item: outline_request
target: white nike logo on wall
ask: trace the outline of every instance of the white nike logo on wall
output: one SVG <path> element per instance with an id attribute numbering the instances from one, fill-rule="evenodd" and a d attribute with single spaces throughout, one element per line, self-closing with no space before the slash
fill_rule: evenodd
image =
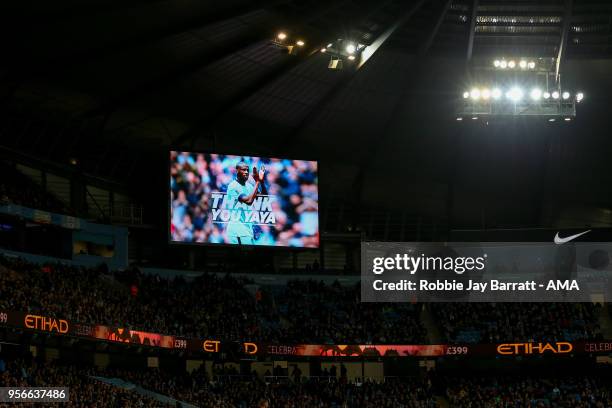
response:
<path id="1" fill-rule="evenodd" d="M 556 234 L 554 238 L 554 243 L 557 244 L 563 244 L 568 242 L 587 233 L 591 231 L 592 230 L 589 230 L 573 235 L 563 238 L 559 237 L 559 233 Z"/>

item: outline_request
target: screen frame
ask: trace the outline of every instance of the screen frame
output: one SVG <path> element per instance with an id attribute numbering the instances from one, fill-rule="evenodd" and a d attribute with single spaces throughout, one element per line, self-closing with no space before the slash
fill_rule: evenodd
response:
<path id="1" fill-rule="evenodd" d="M 166 159 L 167 163 L 166 172 L 166 188 L 168 188 L 166 195 L 166 226 L 167 244 L 172 246 L 187 247 L 207 247 L 248 249 L 249 250 L 256 249 L 294 251 L 322 251 L 322 239 L 320 206 L 320 194 L 317 204 L 319 209 L 317 212 L 318 232 L 319 238 L 317 247 L 310 247 L 258 245 L 220 243 L 200 242 L 184 242 L 172 240 L 171 229 L 171 213 L 172 203 L 170 186 L 167 184 L 171 177 L 171 160 L 170 155 L 172 151 L 181 152 L 187 152 L 191 154 L 212 154 L 253 157 L 282 160 L 290 160 L 313 161 L 317 163 L 317 190 L 319 195 L 320 193 L 320 161 L 316 159 L 281 158 L 272 156 L 263 156 L 247 152 L 243 153 L 228 153 L 223 151 L 201 150 L 186 150 L 182 148 L 171 147 L 167 151 Z"/>

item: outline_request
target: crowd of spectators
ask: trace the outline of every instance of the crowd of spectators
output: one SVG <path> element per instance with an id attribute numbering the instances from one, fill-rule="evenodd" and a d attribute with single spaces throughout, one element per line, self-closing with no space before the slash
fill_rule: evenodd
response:
<path id="1" fill-rule="evenodd" d="M 207 275 L 188 283 L 181 279 L 163 280 L 158 277 L 126 272 L 109 272 L 104 269 L 89 269 L 58 264 L 40 266 L 14 258 L 0 258 L 0 308 L 4 310 L 44 312 L 45 315 L 81 323 L 102 324 L 190 337 L 212 336 L 234 340 L 242 338 L 251 339 L 259 320 L 255 312 L 255 300 L 243 287 L 244 282 L 229 277 L 219 278 L 214 275 Z"/>
<path id="2" fill-rule="evenodd" d="M 118 407 L 127 408 L 152 407 L 164 407 L 165 405 L 129 390 L 124 389 L 101 382 L 89 376 L 93 371 L 81 369 L 72 366 L 66 366 L 50 364 L 40 364 L 31 359 L 27 360 L 0 361 L 0 386 L 7 387 L 69 387 L 69 401 L 62 406 L 78 408 Z M 14 407 L 15 403 L 0 403 L 0 407 Z"/>
<path id="3" fill-rule="evenodd" d="M 482 378 L 452 378 L 444 379 L 446 386 L 446 395 L 451 407 L 462 408 L 506 408 L 513 407 L 529 408 L 536 407 L 551 408 L 555 407 L 572 408 L 607 408 L 612 406 L 612 390 L 609 383 L 605 383 L 606 379 L 600 379 L 596 377 L 534 378 L 528 376 L 512 377 L 496 377 Z"/>
<path id="4" fill-rule="evenodd" d="M 0 258 L 0 307 L 6 310 L 25 311 L 43 311 L 47 315 L 82 323 L 101 324 L 193 337 L 211 337 L 228 340 L 305 343 L 377 344 L 420 343 L 426 341 L 426 331 L 419 318 L 420 304 L 378 304 L 360 303 L 359 286 L 327 285 L 318 281 L 294 281 L 281 288 L 265 288 L 254 294 L 246 290 L 247 279 L 206 274 L 190 282 L 179 279 L 167 280 L 130 271 L 112 273 L 102 269 L 87 269 L 57 264 L 40 266 L 15 258 Z M 599 306 L 593 304 L 549 303 L 455 303 L 430 305 L 445 341 L 459 343 L 543 340 L 547 341 L 593 339 L 602 337 L 598 322 Z"/>
<path id="5" fill-rule="evenodd" d="M 166 373 L 157 369 L 143 371 L 117 370 L 104 374 L 120 378 L 161 394 L 202 407 L 237 408 L 259 407 L 261 401 L 268 401 L 270 407 L 304 408 L 317 407 L 355 407 L 390 408 L 394 407 L 415 408 L 424 408 L 437 407 L 429 379 L 409 378 L 396 379 L 380 383 L 368 381 L 361 383 L 352 383 L 335 379 L 305 378 L 301 381 L 267 381 L 255 375 L 249 378 L 235 378 L 224 376 L 208 379 L 203 370 L 196 370 L 190 374 L 186 373 L 179 375 Z"/>
<path id="6" fill-rule="evenodd" d="M 36 184 L 29 178 L 10 165 L 0 162 L 0 170 L 3 175 L 2 180 L 0 180 L 0 204 L 12 203 L 36 209 L 59 213 L 69 213 L 68 209 L 61 201 L 51 194 L 43 190 L 42 187 Z"/>
<path id="7" fill-rule="evenodd" d="M 393 344 L 420 343 L 426 340 L 426 331 L 419 318 L 420 305 L 407 304 L 362 303 L 360 299 L 360 286 L 342 286 L 338 284 L 326 285 L 319 281 L 301 280 L 290 282 L 275 296 L 279 321 L 285 324 L 275 328 L 293 338 L 299 338 L 306 332 L 326 343 L 346 344 L 348 338 L 355 344 Z M 270 328 L 274 338 L 274 333 L 274 328 Z"/>
<path id="8" fill-rule="evenodd" d="M 99 324 L 198 338 L 211 337 L 220 339 L 270 342 L 317 343 L 337 342 L 344 344 L 371 342 L 392 343 L 423 342 L 425 330 L 419 322 L 416 306 L 412 305 L 393 307 L 375 304 L 361 304 L 358 287 L 346 287 L 311 281 L 291 282 L 278 293 L 266 289 L 251 293 L 245 286 L 248 280 L 212 274 L 205 274 L 188 283 L 180 278 L 167 280 L 133 271 L 109 272 L 103 268 L 88 269 L 57 264 L 41 266 L 29 263 L 17 258 L 0 258 L 0 308 L 5 310 L 42 312 L 47 316 L 61 318 L 80 323 Z"/>
<path id="9" fill-rule="evenodd" d="M 285 381 L 265 380 L 254 375 L 250 378 L 223 376 L 209 378 L 202 368 L 178 374 L 156 369 L 98 369 L 70 366 L 20 359 L 6 362 L 0 358 L 0 385 L 14 387 L 70 387 L 70 407 L 160 407 L 165 405 L 156 400 L 133 391 L 131 384 L 176 400 L 202 407 L 228 408 L 273 407 L 298 408 L 322 407 L 339 408 L 429 408 L 449 406 L 455 408 L 608 408 L 612 406 L 612 390 L 609 378 L 593 376 L 541 376 L 447 377 L 432 371 L 425 376 L 387 378 L 382 382 L 366 381 L 350 382 L 320 377 L 304 378 L 299 381 Z M 121 380 L 124 388 L 96 380 L 92 376 Z"/>
<path id="10" fill-rule="evenodd" d="M 359 286 L 344 286 L 309 280 L 293 281 L 282 287 L 262 287 L 255 292 L 247 289 L 249 282 L 246 278 L 236 278 L 229 275 L 205 274 L 188 282 L 180 278 L 168 280 L 131 270 L 110 272 L 103 268 L 88 269 L 57 264 L 40 266 L 15 258 L 0 258 L 0 309 L 19 311 L 41 311 L 46 315 L 81 323 L 100 324 L 198 338 L 211 337 L 223 340 L 330 344 L 411 344 L 427 342 L 426 331 L 419 317 L 422 305 L 405 303 L 401 304 L 361 303 Z M 456 343 L 493 343 L 501 341 L 568 341 L 602 338 L 598 322 L 599 305 L 583 303 L 454 303 L 429 305 L 446 341 Z"/>
<path id="11" fill-rule="evenodd" d="M 598 321 L 601 306 L 591 303 L 454 303 L 452 304 L 431 304 L 432 308 L 446 341 L 461 343 L 492 343 L 502 341 L 569 341 L 601 338 L 601 332 Z"/>

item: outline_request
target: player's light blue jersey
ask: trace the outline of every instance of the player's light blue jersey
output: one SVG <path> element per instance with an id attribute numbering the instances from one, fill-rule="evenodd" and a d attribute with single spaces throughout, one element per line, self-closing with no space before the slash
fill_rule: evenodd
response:
<path id="1" fill-rule="evenodd" d="M 245 215 L 243 209 L 248 209 L 248 205 L 239 203 L 238 198 L 240 195 L 249 196 L 252 192 L 255 186 L 247 181 L 244 186 L 234 179 L 228 186 L 226 198 L 235 208 L 232 212 L 231 220 L 228 222 L 226 230 L 228 237 L 253 237 L 253 231 L 252 224 L 243 221 Z"/>

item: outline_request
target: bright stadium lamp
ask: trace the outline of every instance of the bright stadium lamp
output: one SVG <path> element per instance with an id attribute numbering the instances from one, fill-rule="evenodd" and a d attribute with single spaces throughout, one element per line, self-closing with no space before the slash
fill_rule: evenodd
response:
<path id="1" fill-rule="evenodd" d="M 463 93 L 463 98 L 465 99 L 469 98 L 470 94 L 470 93 L 466 91 L 466 92 Z"/>
<path id="2" fill-rule="evenodd" d="M 481 91 L 481 95 L 484 100 L 488 100 L 489 99 L 491 95 L 491 91 L 487 88 L 486 88 Z"/>
<path id="3" fill-rule="evenodd" d="M 527 69 L 528 63 L 527 65 L 527 61 L 523 60 L 521 60 L 519 64 L 520 68 L 523 69 Z"/>
<path id="4" fill-rule="evenodd" d="M 284 41 L 287 37 L 287 34 L 283 32 L 279 32 L 281 33 L 278 33 L 277 38 L 282 41 L 283 39 Z"/>
<path id="5" fill-rule="evenodd" d="M 533 99 L 535 101 L 540 100 L 542 96 L 542 92 L 539 88 L 535 88 L 531 91 L 530 95 L 532 100 Z"/>
<path id="6" fill-rule="evenodd" d="M 356 50 L 356 46 L 353 44 L 348 44 L 346 47 L 346 52 L 350 54 L 353 54 Z"/>
<path id="7" fill-rule="evenodd" d="M 494 67 L 499 68 L 500 66 L 500 60 L 495 60 L 493 63 Z"/>
<path id="8" fill-rule="evenodd" d="M 570 94 L 569 92 L 565 91 L 564 93 L 563 91 L 562 98 L 565 100 L 569 99 L 571 95 Z"/>
<path id="9" fill-rule="evenodd" d="M 544 99 L 548 99 L 552 96 L 551 95 L 550 93 L 546 91 L 546 92 L 543 93 L 543 97 Z"/>
<path id="10" fill-rule="evenodd" d="M 301 47 L 305 45 L 305 42 L 303 40 L 299 40 L 296 42 L 296 46 L 297 45 Z"/>
<path id="11" fill-rule="evenodd" d="M 514 60 L 510 60 L 508 63 L 508 68 L 513 69 L 516 67 L 516 64 Z"/>
<path id="12" fill-rule="evenodd" d="M 355 60 L 355 56 L 354 55 L 350 55 L 349 54 L 348 59 L 352 61 Z"/>
<path id="13" fill-rule="evenodd" d="M 496 100 L 500 99 L 502 95 L 502 91 L 498 88 L 494 88 L 491 93 L 492 97 Z"/>
<path id="14" fill-rule="evenodd" d="M 480 90 L 476 88 L 475 88 L 471 90 L 470 95 L 473 100 L 477 100 L 480 98 L 481 94 Z"/>
<path id="15" fill-rule="evenodd" d="M 576 100 L 577 102 L 581 102 L 584 98 L 584 94 L 582 92 L 578 92 L 576 95 Z"/>
<path id="16" fill-rule="evenodd" d="M 552 98 L 555 99 L 559 99 L 560 95 L 561 94 L 557 91 L 553 91 L 555 92 L 552 92 Z"/>
<path id="17" fill-rule="evenodd" d="M 502 69 L 506 69 L 508 65 L 507 61 L 503 60 L 500 63 L 500 68 Z"/>
<path id="18" fill-rule="evenodd" d="M 535 69 L 536 65 L 534 61 L 530 61 L 528 64 L 528 68 L 531 69 Z"/>
<path id="19" fill-rule="evenodd" d="M 513 101 L 513 102 L 517 102 L 521 100 L 523 97 L 523 92 L 520 88 L 516 87 L 512 87 L 506 94 L 507 98 Z"/>

